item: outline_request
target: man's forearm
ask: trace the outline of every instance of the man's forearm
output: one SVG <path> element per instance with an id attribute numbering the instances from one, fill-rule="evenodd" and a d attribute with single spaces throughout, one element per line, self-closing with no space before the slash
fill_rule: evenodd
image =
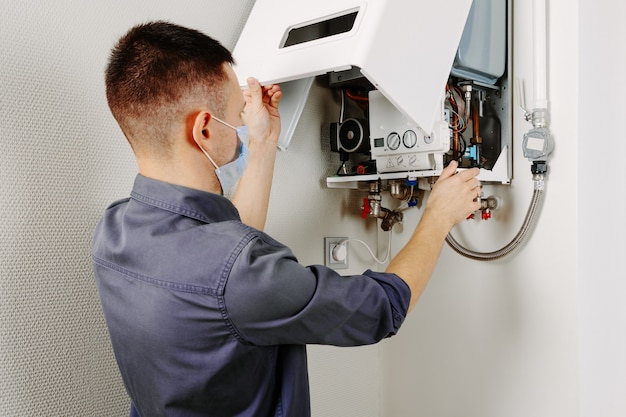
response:
<path id="1" fill-rule="evenodd" d="M 237 208 L 239 212 L 242 222 L 263 231 L 266 222 L 277 148 L 275 144 L 269 143 L 256 143 L 250 145 L 250 153 L 247 167 L 242 176 L 232 201 Z"/>
<path id="2" fill-rule="evenodd" d="M 411 290 L 411 299 L 409 307 L 409 311 L 413 308 L 426 286 L 437 263 L 446 236 L 452 226 L 448 224 L 443 223 L 441 218 L 433 214 L 431 210 L 426 209 L 419 223 L 409 241 L 390 263 L 385 271 L 395 274 L 405 281 Z"/>

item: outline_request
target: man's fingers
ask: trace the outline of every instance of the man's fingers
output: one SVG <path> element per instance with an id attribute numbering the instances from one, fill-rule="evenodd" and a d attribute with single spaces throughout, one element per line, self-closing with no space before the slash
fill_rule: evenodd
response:
<path id="1" fill-rule="evenodd" d="M 250 99 L 250 103 L 253 107 L 253 108 L 257 109 L 263 106 L 263 97 L 262 88 L 258 81 L 252 77 L 247 78 L 248 91 Z"/>
<path id="2" fill-rule="evenodd" d="M 439 177 L 444 179 L 454 175 L 458 166 L 458 162 L 456 161 L 451 161 L 446 168 L 444 168 L 441 173 Z"/>
<path id="3" fill-rule="evenodd" d="M 471 168 L 464 170 L 457 173 L 458 176 L 459 174 L 459 178 L 463 180 L 468 181 L 476 177 L 480 172 L 481 171 L 477 168 Z"/>
<path id="4" fill-rule="evenodd" d="M 281 91 L 279 86 L 277 85 L 273 85 L 268 91 L 268 95 L 270 98 L 270 105 L 275 108 L 278 108 L 279 103 L 282 97 L 282 91 Z"/>

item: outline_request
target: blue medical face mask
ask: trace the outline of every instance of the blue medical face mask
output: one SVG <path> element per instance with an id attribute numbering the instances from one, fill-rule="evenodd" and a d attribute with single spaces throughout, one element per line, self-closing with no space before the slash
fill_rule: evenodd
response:
<path id="1" fill-rule="evenodd" d="M 205 150 L 201 146 L 200 148 L 210 161 L 215 167 L 215 171 L 222 188 L 223 195 L 231 199 L 236 189 L 237 184 L 243 173 L 247 165 L 249 152 L 248 147 L 249 140 L 248 127 L 244 125 L 236 127 L 214 116 L 213 117 L 214 120 L 236 131 L 240 144 L 240 151 L 238 157 L 234 160 L 220 167 L 219 167 Z"/>

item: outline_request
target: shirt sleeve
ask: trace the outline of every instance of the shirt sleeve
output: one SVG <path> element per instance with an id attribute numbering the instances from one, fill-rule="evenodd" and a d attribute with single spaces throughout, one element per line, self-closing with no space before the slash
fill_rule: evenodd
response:
<path id="1" fill-rule="evenodd" d="M 397 333 L 406 316 L 410 299 L 410 290 L 406 283 L 394 274 L 379 273 L 368 270 L 361 275 L 341 276 L 334 270 L 321 265 L 302 266 L 288 248 L 265 235 L 250 242 L 234 264 L 227 281 L 224 296 L 224 314 L 232 327 L 235 334 L 242 342 L 258 345 L 297 344 L 321 344 L 341 346 L 352 346 L 372 344 Z"/>

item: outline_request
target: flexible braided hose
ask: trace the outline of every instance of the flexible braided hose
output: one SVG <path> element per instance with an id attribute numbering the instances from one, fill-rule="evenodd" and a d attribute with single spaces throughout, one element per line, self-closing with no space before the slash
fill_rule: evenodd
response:
<path id="1" fill-rule="evenodd" d="M 490 252 L 479 252 L 464 247 L 455 240 L 450 233 L 446 236 L 446 241 L 454 251 L 461 255 L 474 260 L 490 261 L 499 259 L 511 253 L 525 241 L 536 222 L 538 212 L 543 202 L 544 197 L 543 180 L 539 181 L 541 182 L 536 181 L 532 198 L 524 221 L 520 229 L 514 238 L 506 245 L 500 249 Z"/>

